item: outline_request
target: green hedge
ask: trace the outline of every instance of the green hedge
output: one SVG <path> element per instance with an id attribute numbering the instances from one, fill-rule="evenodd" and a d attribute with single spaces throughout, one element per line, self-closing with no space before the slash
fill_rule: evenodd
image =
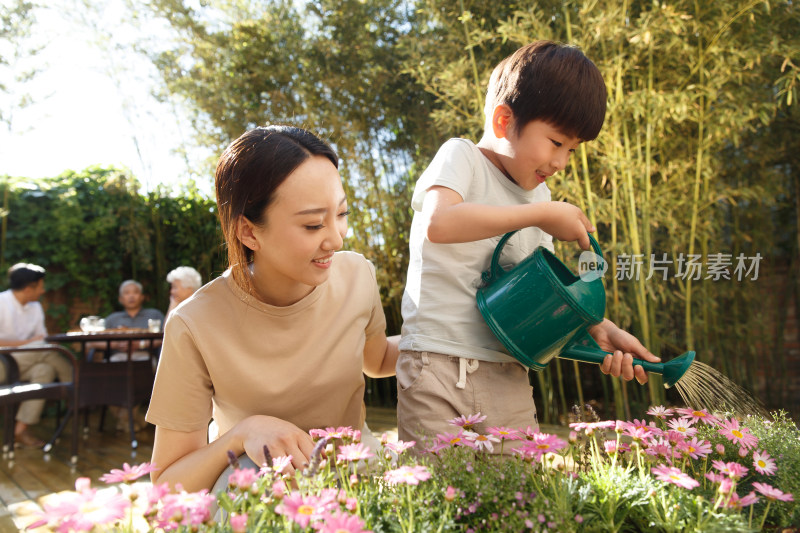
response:
<path id="1" fill-rule="evenodd" d="M 76 327 L 79 317 L 86 314 L 105 315 L 118 309 L 117 292 L 120 282 L 131 277 L 144 285 L 148 300 L 146 305 L 166 311 L 169 297 L 168 272 L 179 265 L 190 265 L 197 269 L 206 281 L 224 270 L 225 257 L 214 200 L 204 198 L 194 189 L 188 189 L 180 196 L 170 196 L 164 188 L 145 195 L 139 192 L 139 183 L 127 172 L 112 168 L 93 167 L 81 172 L 67 172 L 58 177 L 33 181 L 20 178 L 0 178 L 3 200 L 0 268 L 3 272 L 15 262 L 32 262 L 47 268 L 45 303 L 50 327 L 64 330 Z"/>

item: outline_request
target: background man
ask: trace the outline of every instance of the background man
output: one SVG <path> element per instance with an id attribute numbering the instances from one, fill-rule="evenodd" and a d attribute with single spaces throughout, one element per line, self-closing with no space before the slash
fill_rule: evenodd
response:
<path id="1" fill-rule="evenodd" d="M 0 294 L 0 345 L 14 347 L 28 345 L 43 344 L 47 334 L 42 307 L 38 300 L 45 292 L 44 278 L 46 269 L 34 264 L 19 263 L 11 267 L 8 272 L 9 289 Z M 21 352 L 13 355 L 19 367 L 21 380 L 37 383 L 49 383 L 57 380 L 67 382 L 72 380 L 72 364 L 57 352 L 41 351 L 43 352 Z M 30 433 L 29 426 L 39 423 L 45 399 L 25 401 L 21 403 L 16 416 L 15 441 L 25 446 L 34 447 L 43 447 L 45 443 Z"/>
<path id="2" fill-rule="evenodd" d="M 121 283 L 119 289 L 119 301 L 124 310 L 112 313 L 105 318 L 105 326 L 107 330 L 120 328 L 143 329 L 148 329 L 149 325 L 148 321 L 152 319 L 159 320 L 162 325 L 165 317 L 162 312 L 154 308 L 143 308 L 145 298 L 142 285 L 137 281 L 129 279 Z M 128 343 L 137 341 L 115 341 L 110 344 L 112 353 L 109 358 L 109 362 L 123 362 L 127 360 Z M 110 410 L 117 419 L 117 430 L 125 430 L 128 425 L 128 413 L 126 409 L 114 405 Z M 139 341 L 139 350 L 134 351 L 130 357 L 134 360 L 146 360 L 150 358 L 150 353 L 143 348 L 150 346 L 149 341 Z M 133 409 L 134 417 L 134 428 L 137 432 L 146 425 L 136 405 Z M 100 343 L 96 348 L 105 349 L 105 343 Z M 160 341 L 155 341 L 152 346 L 160 346 Z"/>

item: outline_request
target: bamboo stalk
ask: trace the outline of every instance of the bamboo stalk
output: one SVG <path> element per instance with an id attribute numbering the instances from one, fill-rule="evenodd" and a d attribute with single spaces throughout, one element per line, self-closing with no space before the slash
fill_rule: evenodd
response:
<path id="1" fill-rule="evenodd" d="M 459 0 L 459 4 L 461 13 L 461 19 L 464 31 L 466 47 L 467 48 L 472 69 L 474 88 L 476 92 L 476 110 L 479 111 L 483 108 L 483 96 L 481 84 L 474 52 L 469 33 L 468 20 L 464 15 L 465 13 L 464 4 L 463 0 Z"/>
<path id="2" fill-rule="evenodd" d="M 610 171 L 612 187 L 612 213 L 616 214 L 621 212 L 618 207 L 618 172 L 617 168 L 621 159 L 619 153 L 619 134 L 617 125 L 619 121 L 618 115 L 623 92 L 622 73 L 622 51 L 621 44 L 615 60 L 614 105 L 611 124 L 612 124 L 611 135 L 612 165 L 610 165 Z M 611 264 L 614 310 L 613 320 L 619 321 L 620 309 L 620 294 L 618 281 L 616 276 L 617 262 L 616 255 L 613 255 Z M 612 390 L 617 418 L 624 418 L 624 401 L 619 381 L 611 378 Z M 611 221 L 612 247 L 617 249 L 618 236 L 617 217 L 613 216 Z M 628 10 L 623 8 L 623 14 Z"/>
<path id="3" fill-rule="evenodd" d="M 700 92 L 699 101 L 699 109 L 697 129 L 697 144 L 695 162 L 696 167 L 692 195 L 689 238 L 689 257 L 694 253 L 699 207 L 699 200 L 702 177 L 702 163 L 704 154 L 705 98 L 702 92 Z M 692 277 L 687 277 L 684 309 L 686 334 L 686 341 L 687 349 L 694 350 L 695 343 L 692 328 Z M 698 86 L 702 89 L 704 81 L 704 50 L 699 35 L 698 48 Z M 696 21 L 699 16 L 699 6 L 695 0 L 695 9 Z"/>
<path id="4" fill-rule="evenodd" d="M 633 175 L 632 170 L 628 169 L 623 173 L 626 187 L 628 213 L 629 237 L 634 258 L 643 254 L 639 237 L 639 230 L 637 212 L 637 204 L 634 192 Z M 635 281 L 635 290 L 638 315 L 641 322 L 640 327 L 643 334 L 643 343 L 649 344 L 649 328 L 645 295 L 644 277 L 637 274 Z M 628 131 L 627 122 L 623 121 L 622 126 L 623 141 L 626 160 L 631 161 L 631 145 L 630 136 Z"/>
<path id="5" fill-rule="evenodd" d="M 648 38 L 648 47 L 647 56 L 648 66 L 645 111 L 645 153 L 644 157 L 645 165 L 643 180 L 645 198 L 642 206 L 643 234 L 645 258 L 651 257 L 653 252 L 651 232 L 652 176 L 653 171 L 652 166 L 653 119 L 652 99 L 654 92 L 654 73 L 653 40 Z M 658 336 L 655 314 L 655 306 L 648 306 L 648 323 L 650 327 L 649 333 L 646 337 L 647 341 L 647 347 L 654 353 L 659 354 L 661 350 L 660 344 L 657 340 Z M 665 398 L 662 379 L 657 375 L 651 375 L 648 381 L 648 389 L 651 405 L 663 405 Z M 645 285 L 645 295 L 648 289 Z"/>

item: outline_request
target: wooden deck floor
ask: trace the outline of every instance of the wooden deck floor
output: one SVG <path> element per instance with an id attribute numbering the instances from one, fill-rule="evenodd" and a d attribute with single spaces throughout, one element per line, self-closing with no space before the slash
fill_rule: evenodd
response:
<path id="1" fill-rule="evenodd" d="M 48 495 L 66 490 L 74 490 L 76 480 L 80 477 L 90 477 L 93 487 L 105 486 L 97 479 L 114 468 L 120 468 L 123 463 L 137 464 L 151 460 L 154 431 L 152 425 L 137 434 L 139 443 L 137 450 L 132 450 L 126 433 L 119 433 L 113 430 L 113 419 L 107 423 L 107 429 L 101 432 L 97 429 L 97 414 L 90 418 L 89 432 L 80 440 L 78 464 L 71 465 L 69 455 L 69 429 L 46 456 L 40 449 L 16 449 L 13 460 L 4 456 L 0 461 L 0 533 L 19 531 L 32 521 L 32 514 L 41 509 L 42 502 Z M 366 421 L 376 435 L 386 432 L 396 437 L 396 419 L 394 409 L 368 408 Z M 55 421 L 49 417 L 33 429 L 40 438 L 46 440 L 55 429 Z"/>

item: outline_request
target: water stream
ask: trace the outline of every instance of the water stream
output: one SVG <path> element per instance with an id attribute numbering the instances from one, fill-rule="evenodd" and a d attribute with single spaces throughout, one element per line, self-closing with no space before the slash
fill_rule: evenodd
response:
<path id="1" fill-rule="evenodd" d="M 730 412 L 740 416 L 755 415 L 769 418 L 769 414 L 762 404 L 747 391 L 710 366 L 695 360 L 680 380 L 674 385 L 687 407 L 698 409 L 707 409 L 710 413 L 719 412 Z"/>

